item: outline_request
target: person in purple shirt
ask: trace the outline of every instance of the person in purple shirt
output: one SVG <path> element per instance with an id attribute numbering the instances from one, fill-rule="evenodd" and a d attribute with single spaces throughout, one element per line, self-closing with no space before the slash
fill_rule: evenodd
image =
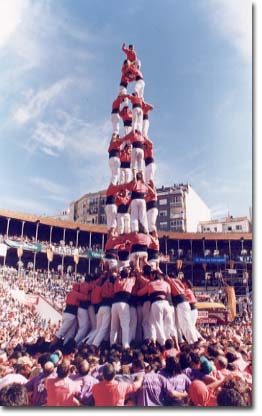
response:
<path id="1" fill-rule="evenodd" d="M 79 395 L 77 397 L 81 403 L 83 405 L 92 406 L 94 403 L 92 393 L 92 389 L 94 385 L 98 383 L 98 380 L 89 374 L 89 371 L 90 367 L 88 362 L 85 358 L 78 363 L 77 367 L 78 373 L 76 374 L 71 375 L 70 378 L 76 382 L 82 383 L 81 384 L 81 391 Z"/>
<path id="2" fill-rule="evenodd" d="M 25 385 L 26 388 L 29 393 L 32 392 L 32 395 L 30 401 L 31 406 L 46 406 L 47 402 L 47 393 L 45 385 L 45 380 L 50 377 L 56 377 L 54 365 L 49 359 L 49 354 L 45 354 L 39 358 L 39 363 L 41 364 L 43 371 L 39 374 L 28 381 Z"/>
<path id="3" fill-rule="evenodd" d="M 143 382 L 141 387 L 138 391 L 136 397 L 136 406 L 141 407 L 148 406 L 146 407 L 159 406 L 163 406 L 164 404 L 165 397 L 168 396 L 173 398 L 186 397 L 186 394 L 180 393 L 174 390 L 171 384 L 168 379 L 159 374 L 155 372 L 153 364 L 151 371 L 145 374 L 143 378 Z"/>
<path id="4" fill-rule="evenodd" d="M 168 379 L 173 389 L 181 393 L 186 393 L 191 383 L 191 381 L 187 375 L 183 373 L 178 359 L 172 356 L 166 358 L 166 364 L 165 368 L 160 370 L 159 374 Z M 182 398 L 172 398 L 167 396 L 165 400 L 165 405 L 169 406 L 180 405 L 184 405 L 186 401 Z"/>

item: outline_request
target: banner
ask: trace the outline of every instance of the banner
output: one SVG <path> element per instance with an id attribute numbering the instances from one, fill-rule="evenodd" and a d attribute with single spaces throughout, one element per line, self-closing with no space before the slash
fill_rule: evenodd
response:
<path id="1" fill-rule="evenodd" d="M 78 249 L 75 249 L 74 252 L 74 261 L 76 265 L 79 263 L 79 254 Z"/>
<path id="2" fill-rule="evenodd" d="M 217 264 L 226 263 L 228 256 L 217 256 L 213 257 L 209 256 L 197 256 L 193 257 L 193 262 L 197 264 L 208 264 L 213 263 Z"/>
<path id="3" fill-rule="evenodd" d="M 24 249 L 22 250 L 27 250 L 39 252 L 41 251 L 41 244 L 39 243 L 32 243 L 8 239 L 5 239 L 5 243 L 11 248 L 17 248 L 21 247 Z"/>
<path id="4" fill-rule="evenodd" d="M 167 263 L 170 261 L 170 257 L 171 256 L 167 255 L 160 254 L 159 257 L 160 262 Z"/>
<path id="5" fill-rule="evenodd" d="M 101 259 L 103 256 L 103 252 L 99 251 L 91 250 L 92 249 L 88 250 L 87 249 L 86 256 L 87 254 L 87 258 Z"/>
<path id="6" fill-rule="evenodd" d="M 228 299 L 229 318 L 232 322 L 235 319 L 236 315 L 236 301 L 235 290 L 233 286 L 226 286 L 226 291 Z"/>
<path id="7" fill-rule="evenodd" d="M 6 244 L 2 243 L 0 243 L 0 256 L 6 257 L 7 251 L 8 248 Z"/>
<path id="8" fill-rule="evenodd" d="M 28 294 L 26 294 L 25 298 L 25 302 L 26 304 L 37 305 L 39 301 L 39 299 L 38 295 Z"/>

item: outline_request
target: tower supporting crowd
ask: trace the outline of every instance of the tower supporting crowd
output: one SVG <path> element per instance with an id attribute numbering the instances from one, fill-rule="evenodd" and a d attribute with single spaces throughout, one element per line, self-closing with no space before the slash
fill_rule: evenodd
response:
<path id="1" fill-rule="evenodd" d="M 122 49 L 126 56 L 121 69 L 121 78 L 117 96 L 112 103 L 111 119 L 112 123 L 112 135 L 108 148 L 111 177 L 106 194 L 106 215 L 108 235 L 105 247 L 105 255 L 100 273 L 87 276 L 84 282 L 74 284 L 72 290 L 67 297 L 62 326 L 56 335 L 56 339 L 63 339 L 65 344 L 70 338 L 74 338 L 77 344 L 83 343 L 98 346 L 104 341 L 110 341 L 110 345 L 120 342 L 127 349 L 132 341 L 138 343 L 148 339 L 164 345 L 167 339 L 173 338 L 176 343 L 185 342 L 192 345 L 200 336 L 195 327 L 197 317 L 196 302 L 190 282 L 182 282 L 174 273 L 165 277 L 159 266 L 159 244 L 156 221 L 158 215 L 155 176 L 154 143 L 149 137 L 149 113 L 155 108 L 144 100 L 145 84 L 140 62 L 132 44 L 127 47 L 123 44 Z M 133 92 L 127 91 L 133 85 Z"/>

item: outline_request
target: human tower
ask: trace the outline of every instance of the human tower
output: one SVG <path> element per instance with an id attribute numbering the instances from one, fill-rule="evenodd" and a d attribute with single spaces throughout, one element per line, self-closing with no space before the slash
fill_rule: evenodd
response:
<path id="1" fill-rule="evenodd" d="M 199 339 L 195 326 L 196 319 L 195 298 L 189 288 L 189 298 L 186 297 L 186 288 L 178 278 L 164 277 L 159 266 L 159 244 L 156 223 L 158 213 L 157 204 L 157 195 L 154 182 L 155 166 L 152 141 L 148 138 L 149 124 L 149 113 L 154 107 L 144 100 L 144 90 L 145 84 L 141 70 L 141 65 L 131 44 L 127 49 L 124 43 L 122 49 L 126 57 L 121 69 L 121 79 L 117 98 L 113 101 L 111 117 L 113 130 L 108 150 L 111 173 L 111 180 L 106 193 L 106 215 L 108 232 L 103 263 L 104 269 L 101 274 L 87 276 L 84 282 L 74 284 L 72 290 L 67 296 L 62 325 L 53 342 L 63 340 L 64 345 L 72 337 L 78 345 L 83 342 L 97 347 L 105 340 L 109 340 L 112 347 L 121 338 L 123 348 L 129 348 L 131 341 L 141 341 L 150 339 L 164 345 L 167 339 L 172 338 L 176 341 L 183 336 L 190 345 Z M 120 138 L 120 122 L 122 118 L 123 124 L 123 136 Z M 135 86 L 131 95 L 127 90 L 129 85 Z"/>
<path id="2" fill-rule="evenodd" d="M 154 182 L 155 166 L 152 141 L 148 138 L 149 124 L 149 113 L 154 107 L 145 101 L 144 96 L 145 83 L 141 69 L 141 62 L 137 56 L 132 44 L 127 48 L 124 43 L 122 49 L 126 56 L 121 69 L 121 77 L 118 95 L 112 104 L 111 120 L 112 124 L 112 137 L 108 148 L 109 158 L 109 166 L 111 170 L 111 180 L 106 193 L 106 205 L 105 209 L 107 223 L 108 237 L 105 248 L 104 266 L 108 269 L 117 268 L 122 269 L 132 264 L 137 271 L 142 271 L 144 265 L 150 265 L 152 269 L 160 271 L 159 266 L 159 244 L 156 225 L 156 221 L 158 213 L 157 204 L 157 194 Z M 123 124 L 123 136 L 120 138 L 120 125 L 121 119 Z M 133 86 L 133 93 L 128 93 L 128 86 Z M 128 107 L 130 102 L 132 108 Z"/>

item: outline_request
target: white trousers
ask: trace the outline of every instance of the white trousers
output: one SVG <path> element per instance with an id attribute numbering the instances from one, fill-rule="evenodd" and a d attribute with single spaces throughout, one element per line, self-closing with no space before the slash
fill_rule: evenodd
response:
<path id="1" fill-rule="evenodd" d="M 120 168 L 120 184 L 122 184 L 130 182 L 132 179 L 132 173 L 131 168 Z"/>
<path id="2" fill-rule="evenodd" d="M 148 264 L 151 266 L 152 270 L 155 270 L 159 268 L 159 259 L 149 259 L 151 260 L 147 260 Z"/>
<path id="3" fill-rule="evenodd" d="M 117 266 L 120 272 L 123 268 L 129 267 L 130 265 L 130 261 L 129 259 L 127 260 L 118 260 L 117 265 Z"/>
<path id="4" fill-rule="evenodd" d="M 191 312 L 192 322 L 197 334 L 198 338 L 202 338 L 200 333 L 199 332 L 196 327 L 196 324 L 198 316 L 198 309 L 196 308 L 197 309 L 192 309 Z"/>
<path id="5" fill-rule="evenodd" d="M 129 343 L 133 340 L 137 339 L 136 338 L 137 319 L 137 310 L 135 306 L 130 306 L 130 322 L 129 339 Z"/>
<path id="6" fill-rule="evenodd" d="M 111 311 L 111 321 L 110 342 L 111 346 L 116 343 L 118 334 L 121 328 L 122 334 L 122 344 L 123 348 L 129 348 L 130 314 L 130 305 L 125 302 L 117 302 L 113 303 Z"/>
<path id="7" fill-rule="evenodd" d="M 164 344 L 166 340 L 166 329 L 164 328 L 170 328 L 170 320 L 169 315 L 170 313 L 169 304 L 167 300 L 162 300 L 154 302 L 151 305 L 151 323 L 155 330 L 156 336 L 156 340 L 161 344 L 159 345 L 164 345 Z"/>
<path id="8" fill-rule="evenodd" d="M 190 306 L 188 302 L 181 302 L 183 303 L 179 303 L 176 307 L 176 311 L 178 324 L 178 328 L 180 329 L 188 343 L 191 344 L 197 341 L 198 339 L 196 331 L 193 325 Z"/>
<path id="9" fill-rule="evenodd" d="M 136 339 L 138 342 L 142 342 L 143 338 L 143 329 L 142 325 L 143 319 L 143 310 L 142 305 L 137 305 L 136 312 L 137 310 L 137 320 L 136 335 Z"/>
<path id="10" fill-rule="evenodd" d="M 117 213 L 117 230 L 118 234 L 129 233 L 130 233 L 130 214 L 128 213 Z"/>
<path id="11" fill-rule="evenodd" d="M 111 307 L 109 306 L 100 306 L 96 317 L 97 325 L 95 336 L 93 341 L 93 345 L 99 347 L 102 341 L 106 339 L 109 335 L 110 326 L 111 318 Z"/>
<path id="12" fill-rule="evenodd" d="M 169 316 L 167 320 L 167 324 L 165 328 L 166 337 L 168 338 L 172 337 L 176 337 L 177 340 L 179 338 L 177 338 L 178 336 L 175 321 L 175 310 L 174 306 L 169 304 Z"/>
<path id="13" fill-rule="evenodd" d="M 90 330 L 86 338 L 85 339 L 88 344 L 92 344 L 93 339 L 96 331 L 96 316 L 95 309 L 93 305 L 89 305 L 88 308 L 88 313 L 90 324 Z"/>
<path id="14" fill-rule="evenodd" d="M 147 209 L 147 214 L 148 226 L 149 232 L 155 231 L 157 230 L 156 226 L 156 222 L 158 214 L 158 209 L 155 207 L 148 210 Z"/>
<path id="15" fill-rule="evenodd" d="M 144 150 L 140 148 L 132 148 L 131 157 L 131 169 L 134 169 L 139 172 L 143 170 L 144 152 Z"/>
<path id="16" fill-rule="evenodd" d="M 143 122 L 142 133 L 144 137 L 148 138 L 148 134 L 149 126 L 150 126 L 149 119 L 147 119 L 143 120 Z"/>
<path id="17" fill-rule="evenodd" d="M 64 311 L 62 321 L 62 325 L 58 331 L 57 330 L 56 337 L 59 338 L 64 338 L 64 344 L 66 344 L 66 343 L 69 339 L 74 338 L 77 328 L 77 316 L 73 314 L 65 312 Z"/>
<path id="18" fill-rule="evenodd" d="M 111 113 L 111 119 L 113 131 L 113 134 L 119 134 L 120 128 L 120 117 L 118 113 Z"/>
<path id="19" fill-rule="evenodd" d="M 115 204 L 108 204 L 105 206 L 105 210 L 107 222 L 107 228 L 108 230 L 112 228 L 116 228 L 117 224 L 117 208 Z"/>
<path id="20" fill-rule="evenodd" d="M 140 132 L 142 132 L 143 122 L 143 113 L 142 108 L 138 107 L 136 107 L 132 109 L 132 128 L 133 130 L 137 130 Z"/>
<path id="21" fill-rule="evenodd" d="M 139 230 L 139 221 L 143 226 L 144 228 L 146 233 L 148 233 L 148 223 L 146 209 L 146 204 L 144 199 L 133 199 L 131 202 L 130 206 L 131 212 L 131 231 L 134 232 L 138 232 Z"/>
<path id="22" fill-rule="evenodd" d="M 104 263 L 108 265 L 108 269 L 111 270 L 113 268 L 117 267 L 118 265 L 118 261 L 115 259 L 109 259 L 105 258 L 103 259 Z"/>
<path id="23" fill-rule="evenodd" d="M 143 98 L 144 97 L 144 93 L 145 83 L 143 79 L 141 79 L 135 82 L 134 90 L 140 98 Z"/>
<path id="24" fill-rule="evenodd" d="M 152 333 L 150 321 L 150 314 L 151 302 L 149 301 L 147 301 L 143 303 L 142 308 L 142 319 L 143 335 L 143 339 L 152 339 Z"/>
<path id="25" fill-rule="evenodd" d="M 78 307 L 77 317 L 78 325 L 78 330 L 76 335 L 75 338 L 76 343 L 78 344 L 87 336 L 89 327 L 90 327 L 89 319 L 88 310 L 80 307 Z"/>
<path id="26" fill-rule="evenodd" d="M 154 183 L 154 181 L 156 166 L 154 162 L 151 163 L 150 163 L 146 166 L 145 167 L 145 182 L 148 184 L 151 179 Z"/>
<path id="27" fill-rule="evenodd" d="M 111 181 L 113 185 L 117 185 L 118 182 L 120 178 L 120 161 L 119 157 L 114 156 L 109 158 L 109 166 L 111 170 Z"/>

